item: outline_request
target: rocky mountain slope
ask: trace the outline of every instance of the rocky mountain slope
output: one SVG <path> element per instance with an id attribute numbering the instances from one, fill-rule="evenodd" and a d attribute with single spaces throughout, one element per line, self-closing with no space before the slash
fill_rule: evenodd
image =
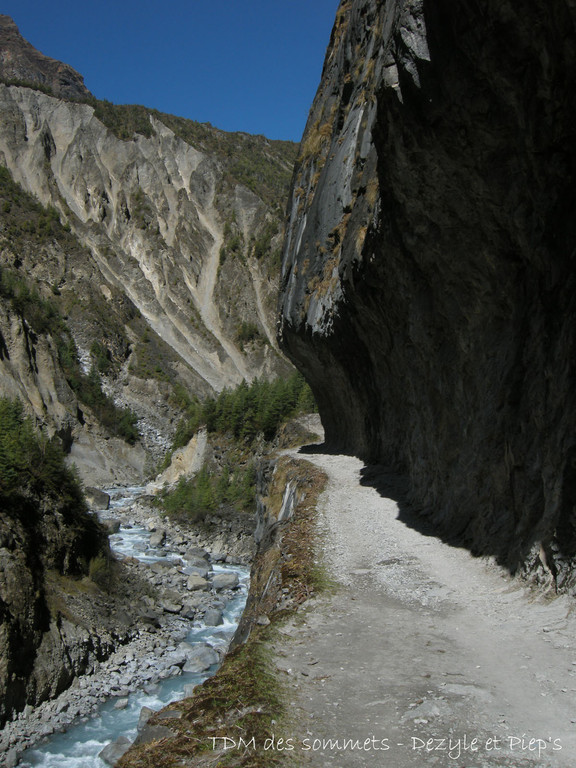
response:
<path id="1" fill-rule="evenodd" d="M 18 28 L 11 17 L 0 14 L 0 79 L 30 84 L 40 88 L 49 89 L 54 95 L 64 98 L 85 98 L 91 95 L 84 83 L 83 77 L 67 64 L 48 57 L 38 51 L 20 35 Z"/>
<path id="2" fill-rule="evenodd" d="M 450 538 L 517 568 L 533 552 L 561 587 L 576 546 L 574 479 L 575 376 L 574 357 L 574 140 L 575 13 L 572 2 L 533 0 L 520 9 L 511 2 L 447 3 L 442 0 L 344 0 L 339 8 L 321 82 L 300 149 L 292 192 L 282 278 L 280 345 L 308 378 L 318 401 L 330 445 L 403 470 L 410 476 L 413 502 Z"/>
<path id="3" fill-rule="evenodd" d="M 93 99 L 74 70 L 37 52 L 21 36 L 10 17 L 0 16 L 0 421 L 0 724 L 17 713 L 23 722 L 38 703 L 48 701 L 142 630 L 142 602 L 150 598 L 138 572 L 112 561 L 104 531 L 87 512 L 80 488 L 63 464 L 62 448 L 88 485 L 143 482 L 166 451 L 181 415 L 202 409 L 201 403 L 229 386 L 294 370 L 278 351 L 274 326 L 283 210 L 295 149 L 291 143 L 223 131 L 137 106 L 120 107 Z M 221 544 L 234 524 L 215 517 Z M 239 466 L 232 467 L 229 486 L 239 485 Z M 230 495 L 226 473 L 219 496 Z M 243 492 L 251 494 L 249 467 Z"/>
<path id="4" fill-rule="evenodd" d="M 86 373 L 94 366 L 117 405 L 128 406 L 140 417 L 145 446 L 157 459 L 172 431 L 182 388 L 192 396 L 202 397 L 244 380 L 272 376 L 288 368 L 276 345 L 274 326 L 282 211 L 293 155 L 293 145 L 244 134 L 233 134 L 140 107 L 118 107 L 86 95 L 82 102 L 44 78 L 48 65 L 41 54 L 34 55 L 8 18 L 1 19 L 0 51 L 4 62 L 31 61 L 23 86 L 20 70 L 0 69 L 0 163 L 10 172 L 13 181 L 45 208 L 44 217 L 59 219 L 76 244 L 55 242 L 48 232 L 38 230 L 30 242 L 26 213 L 21 211 L 15 221 L 8 200 L 3 209 L 0 236 L 1 263 L 30 282 L 42 297 L 57 301 L 70 330 Z M 112 451 L 109 459 L 100 460 L 102 442 L 88 435 L 69 402 L 62 401 L 49 365 L 27 366 L 45 383 L 29 396 L 21 375 L 4 366 L 4 384 L 33 403 L 35 414 L 55 431 L 68 430 L 75 459 L 92 483 L 144 474 L 142 455 L 126 458 Z M 23 338 L 13 311 L 6 310 L 3 334 Z M 28 350 L 21 347 L 9 358 L 21 357 L 27 365 Z M 113 465 L 126 466 L 120 478 Z"/>

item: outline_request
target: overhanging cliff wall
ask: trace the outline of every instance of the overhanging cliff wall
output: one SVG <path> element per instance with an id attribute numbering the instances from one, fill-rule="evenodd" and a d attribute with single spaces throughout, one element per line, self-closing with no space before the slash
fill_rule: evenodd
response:
<path id="1" fill-rule="evenodd" d="M 414 502 L 427 511 L 446 534 L 480 552 L 494 554 L 514 570 L 540 542 L 552 569 L 576 553 L 575 328 L 576 300 L 574 266 L 575 228 L 576 10 L 569 0 L 532 0 L 519 6 L 505 0 L 462 1 L 344 0 L 339 9 L 319 89 L 304 136 L 294 178 L 283 264 L 280 335 L 281 345 L 310 382 L 318 401 L 329 445 L 392 465 L 410 474 Z"/>

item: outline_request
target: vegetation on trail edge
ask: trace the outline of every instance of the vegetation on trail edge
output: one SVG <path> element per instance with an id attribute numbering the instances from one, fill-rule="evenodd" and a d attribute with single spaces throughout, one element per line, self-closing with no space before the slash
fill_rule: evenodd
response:
<path id="1" fill-rule="evenodd" d="M 194 477 L 182 477 L 175 487 L 159 494 L 157 502 L 168 514 L 199 523 L 210 513 L 225 507 L 237 512 L 252 512 L 254 508 L 256 477 L 252 446 L 258 435 L 268 442 L 276 438 L 281 425 L 289 418 L 315 409 L 312 393 L 301 374 L 295 372 L 291 377 L 271 381 L 257 380 L 249 384 L 243 382 L 234 389 L 226 389 L 215 398 L 209 398 L 203 402 L 190 398 L 182 387 L 176 390 L 177 403 L 187 412 L 177 429 L 172 448 L 163 462 L 161 469 L 169 465 L 174 450 L 186 445 L 200 427 L 205 427 L 209 433 L 218 433 L 222 438 L 222 459 L 218 468 L 204 466 Z"/>
<path id="2" fill-rule="evenodd" d="M 290 760 L 291 753 L 264 747 L 274 736 L 276 745 L 279 738 L 286 735 L 291 725 L 287 690 L 280 679 L 274 663 L 274 644 L 280 624 L 303 602 L 327 586 L 327 582 L 315 562 L 314 544 L 316 537 L 315 523 L 318 498 L 324 487 L 325 476 L 308 462 L 282 457 L 278 462 L 267 504 L 268 515 L 276 520 L 282 504 L 283 490 L 288 480 L 297 483 L 299 495 L 293 518 L 280 535 L 257 555 L 252 571 L 250 595 L 245 615 L 250 623 L 250 632 L 246 642 L 233 648 L 216 674 L 198 687 L 192 697 L 169 705 L 157 720 L 154 715 L 148 723 L 168 726 L 176 735 L 133 748 L 120 759 L 116 768 L 171 768 L 202 765 L 206 768 L 267 768 L 296 763 Z M 224 737 L 240 742 L 240 748 L 223 750 Z M 259 626 L 255 620 L 264 613 L 271 620 L 268 626 Z M 174 711 L 174 720 L 169 718 L 170 709 Z"/>

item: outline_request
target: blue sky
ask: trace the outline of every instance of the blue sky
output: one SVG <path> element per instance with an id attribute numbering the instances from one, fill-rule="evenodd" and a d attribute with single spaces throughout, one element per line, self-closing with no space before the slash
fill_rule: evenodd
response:
<path id="1" fill-rule="evenodd" d="M 319 82 L 324 57 L 339 0 L 145 0 L 49 0 L 3 0 L 0 12 L 12 16 L 24 37 L 45 54 L 66 62 L 83 74 L 88 88 L 98 97 L 118 103 L 137 103 L 212 124 L 222 129 L 264 134 L 270 138 L 300 140 L 310 106 Z"/>

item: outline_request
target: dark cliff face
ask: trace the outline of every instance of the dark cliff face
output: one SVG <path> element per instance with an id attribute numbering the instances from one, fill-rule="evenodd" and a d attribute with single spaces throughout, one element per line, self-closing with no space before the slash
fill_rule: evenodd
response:
<path id="1" fill-rule="evenodd" d="M 48 57 L 38 51 L 21 36 L 17 26 L 11 17 L 4 15 L 0 15 L 0 79 L 9 82 L 20 82 L 47 88 L 56 96 L 67 98 L 85 98 L 91 96 L 90 91 L 85 87 L 83 77 L 69 65 Z"/>
<path id="2" fill-rule="evenodd" d="M 320 85 L 302 143 L 293 186 L 283 268 L 280 332 L 281 346 L 308 378 L 318 401 L 329 444 L 371 460 L 393 464 L 411 476 L 413 501 L 429 513 L 444 532 L 481 553 L 493 553 L 513 569 L 523 562 L 534 544 L 561 560 L 576 554 L 576 503 L 575 238 L 576 8 L 567 0 L 531 0 L 521 5 L 501 0 L 478 3 L 442 0 L 347 0 L 340 5 Z"/>
<path id="3" fill-rule="evenodd" d="M 63 626 L 63 616 L 50 602 L 49 573 L 52 579 L 62 577 L 80 577 L 87 569 L 89 559 L 109 550 L 105 533 L 95 518 L 88 515 L 80 499 L 55 500 L 30 493 L 7 500 L 1 493 L 2 511 L 0 523 L 0 726 L 15 712 L 21 711 L 27 703 L 35 705 L 62 692 L 82 669 L 76 668 L 71 649 L 74 627 L 69 623 L 68 636 Z M 89 637 L 85 627 L 77 627 L 77 635 Z"/>

